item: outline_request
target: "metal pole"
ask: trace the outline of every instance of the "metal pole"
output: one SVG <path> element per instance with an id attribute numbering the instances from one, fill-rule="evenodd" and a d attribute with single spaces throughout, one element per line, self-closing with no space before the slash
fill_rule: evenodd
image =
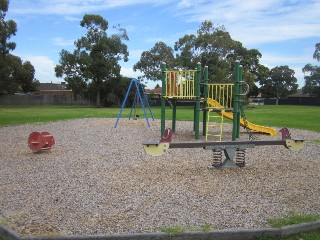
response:
<path id="1" fill-rule="evenodd" d="M 125 104 L 127 100 L 130 90 L 132 86 L 133 80 L 134 80 L 133 78 L 130 82 L 128 89 L 126 93 L 125 98 L 123 102 L 119 113 L 115 124 L 114 127 L 115 128 L 117 127 L 119 120 L 121 116 L 123 110 L 125 106 Z"/>
<path id="2" fill-rule="evenodd" d="M 133 109 L 134 109 L 137 99 L 137 91 L 134 97 L 134 98 L 130 112 L 129 117 L 129 121 L 131 118 Z M 134 116 L 135 119 L 137 113 L 135 109 Z"/>
<path id="3" fill-rule="evenodd" d="M 221 148 L 225 148 L 227 146 L 236 146 L 238 147 L 243 146 L 247 148 L 249 148 L 257 146 L 261 146 L 282 145 L 286 146 L 286 140 L 254 140 L 256 141 L 249 140 L 245 140 L 243 141 L 231 141 L 211 142 L 172 142 L 169 144 L 169 148 L 201 148 L 210 149 L 210 147 L 214 147 L 221 146 Z M 300 141 L 304 141 L 302 140 L 297 140 L 297 142 Z M 143 143 L 147 145 L 149 143 Z"/>
<path id="4" fill-rule="evenodd" d="M 204 71 L 204 94 L 203 92 L 204 101 L 203 108 L 205 108 L 207 103 L 206 103 L 208 96 L 208 66 L 205 66 Z M 208 111 L 204 110 L 203 113 L 203 136 L 205 136 L 207 131 L 207 121 Z"/>
<path id="5" fill-rule="evenodd" d="M 195 111 L 196 109 L 194 121 L 195 129 L 195 138 L 198 139 L 199 139 L 199 130 L 200 112 L 200 88 L 201 70 L 201 63 L 197 63 L 197 70 L 195 86 L 195 94 L 196 98 Z"/>
<path id="6" fill-rule="evenodd" d="M 165 129 L 165 105 L 166 87 L 166 64 L 164 61 L 161 65 L 162 75 L 162 87 L 161 104 L 161 136 L 163 136 Z"/>
<path id="7" fill-rule="evenodd" d="M 172 109 L 172 130 L 175 131 L 176 129 L 176 100 L 173 100 Z"/>
<path id="8" fill-rule="evenodd" d="M 148 100 L 148 96 L 147 98 L 145 91 L 145 88 L 143 84 L 140 84 L 143 95 L 144 100 L 145 98 L 146 105 L 147 105 L 151 116 L 153 121 L 154 121 L 154 117 L 151 109 L 150 104 Z"/>
<path id="9" fill-rule="evenodd" d="M 133 80 L 135 81 L 136 90 L 141 104 L 144 114 L 148 127 L 150 127 L 150 125 L 147 114 L 145 108 L 143 100 L 140 93 L 140 84 L 137 80 Z"/>
<path id="10" fill-rule="evenodd" d="M 237 115 L 237 126 L 238 126 L 237 130 L 237 134 L 236 138 L 240 138 L 240 126 L 241 110 L 241 104 L 243 104 L 242 87 L 242 82 L 243 72 L 243 68 L 241 64 L 239 67 L 239 77 L 238 88 L 239 88 L 238 90 L 239 96 L 238 109 L 239 113 Z"/>
<path id="11" fill-rule="evenodd" d="M 233 103 L 233 122 L 232 137 L 232 141 L 236 141 L 239 129 L 240 122 L 238 121 L 239 109 L 239 74 L 240 62 L 237 60 L 235 63 L 235 73 L 234 84 Z"/>

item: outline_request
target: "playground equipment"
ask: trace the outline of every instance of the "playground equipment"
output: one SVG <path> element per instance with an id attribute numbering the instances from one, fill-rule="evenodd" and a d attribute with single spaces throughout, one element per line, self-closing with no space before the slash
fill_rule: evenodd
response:
<path id="1" fill-rule="evenodd" d="M 154 121 L 154 117 L 152 113 L 148 99 L 145 93 L 145 89 L 143 84 L 142 84 L 137 80 L 136 79 L 132 79 L 126 93 L 125 98 L 122 104 L 122 106 L 118 115 L 114 128 L 116 128 L 120 119 L 122 112 L 128 98 L 128 96 L 133 85 L 135 85 L 135 89 L 136 89 L 135 95 L 130 112 L 129 119 L 130 120 L 132 116 L 132 112 L 134 112 L 134 118 L 138 118 L 137 109 L 137 105 L 139 101 L 142 107 L 144 114 L 148 127 L 150 127 L 150 122 L 149 124 L 148 116 L 145 109 L 145 106 L 149 107 L 148 108 L 153 121 Z"/>
<path id="2" fill-rule="evenodd" d="M 166 71 L 165 64 L 162 64 L 162 77 L 161 124 L 161 140 L 158 142 L 144 142 L 143 145 L 145 152 L 153 156 L 159 156 L 163 154 L 170 148 L 201 148 L 213 150 L 213 164 L 209 167 L 218 168 L 236 168 L 245 166 L 245 154 L 246 148 L 251 148 L 264 145 L 282 145 L 291 150 L 297 150 L 303 147 L 304 143 L 304 139 L 291 139 L 290 131 L 286 128 L 281 129 L 282 136 L 282 140 L 239 140 L 240 130 L 240 126 L 256 131 L 275 136 L 278 132 L 273 128 L 257 125 L 247 121 L 243 112 L 243 96 L 247 95 L 250 87 L 242 80 L 243 70 L 238 60 L 235 63 L 235 79 L 234 84 L 208 84 L 208 68 L 205 66 L 204 75 L 204 82 L 203 99 L 200 98 L 200 73 L 201 67 L 199 62 L 197 66 L 197 70 L 187 71 Z M 191 142 L 170 142 L 175 131 L 176 121 L 176 101 L 187 100 L 194 103 L 194 124 L 195 138 L 199 139 L 199 111 L 203 110 L 203 135 L 205 135 L 207 141 L 210 116 L 210 112 L 218 113 L 221 120 L 219 124 L 220 133 L 213 135 L 219 137 L 219 141 Z M 222 141 L 223 117 L 231 119 L 233 123 L 232 132 L 232 141 Z M 165 129 L 165 100 L 173 100 L 172 130 Z M 246 92 L 242 92 L 242 85 L 247 85 Z M 204 108 L 199 108 L 202 101 Z"/>
<path id="3" fill-rule="evenodd" d="M 257 132 L 266 133 L 270 135 L 270 136 L 274 136 L 278 134 L 277 133 L 276 129 L 270 127 L 262 126 L 255 124 L 252 123 L 248 121 L 242 117 L 240 117 L 240 126 L 248 128 L 248 129 L 253 130 Z M 223 105 L 222 107 L 216 100 L 209 98 L 207 98 L 207 103 L 209 107 L 219 109 L 219 108 L 223 109 Z M 222 111 L 217 113 L 220 115 L 224 115 L 222 116 L 225 117 L 231 120 L 233 120 L 233 113 L 229 112 Z"/>
<path id="4" fill-rule="evenodd" d="M 253 148 L 257 146 L 276 145 L 282 145 L 291 150 L 297 150 L 301 149 L 304 145 L 304 139 L 291 139 L 291 134 L 287 128 L 283 128 L 279 131 L 282 133 L 282 140 L 256 140 L 234 141 L 196 142 L 171 142 L 172 134 L 172 130 L 166 130 L 163 136 L 159 142 L 144 142 L 143 146 L 146 153 L 152 156 L 160 156 L 164 154 L 170 148 L 201 148 L 213 151 L 213 164 L 208 167 L 219 168 L 236 168 L 245 166 L 245 154 L 246 148 Z M 164 139 L 168 139 L 168 141 L 164 141 Z"/>
<path id="5" fill-rule="evenodd" d="M 177 102 L 181 101 L 185 102 L 194 103 L 194 129 L 196 138 L 199 138 L 200 100 L 200 89 L 201 67 L 200 62 L 197 66 L 197 70 L 166 70 L 166 63 L 161 63 L 162 75 L 161 113 L 161 135 L 162 137 L 166 128 L 165 125 L 166 109 L 165 111 L 166 101 L 169 101 L 172 108 L 172 130 L 175 131 L 176 127 L 176 118 Z"/>
<path id="6" fill-rule="evenodd" d="M 204 67 L 204 79 L 201 83 L 201 64 L 198 62 L 196 70 L 180 70 L 178 71 L 166 70 L 166 64 L 162 62 L 162 87 L 161 110 L 161 136 L 163 136 L 166 126 L 165 122 L 166 112 L 165 107 L 168 100 L 172 108 L 172 130 L 176 131 L 176 115 L 178 102 L 188 102 L 194 105 L 194 124 L 193 128 L 196 140 L 200 138 L 199 124 L 200 122 L 200 111 L 203 111 L 203 136 L 206 136 L 206 140 L 210 136 L 217 136 L 221 142 L 222 137 L 223 123 L 223 118 L 225 117 L 233 121 L 233 133 L 232 140 L 239 138 L 240 126 L 253 131 L 265 133 L 275 137 L 278 132 L 272 128 L 254 124 L 246 120 L 243 109 L 243 98 L 249 91 L 249 87 L 247 83 L 242 80 L 243 70 L 239 61 L 235 61 L 235 79 L 234 83 L 222 84 L 213 83 L 208 83 L 208 67 Z M 217 118 L 212 116 L 212 113 L 218 113 L 220 122 L 218 126 L 220 130 L 218 134 L 209 134 L 209 127 L 214 125 L 209 123 L 212 118 Z M 200 85 L 203 85 L 203 92 L 201 96 Z M 243 85 L 247 86 L 246 91 L 243 93 Z"/>
<path id="7" fill-rule="evenodd" d="M 42 150 L 49 150 L 55 143 L 54 137 L 48 132 L 33 132 L 29 135 L 28 140 L 28 145 L 31 150 L 36 153 L 36 152 L 40 152 Z"/>

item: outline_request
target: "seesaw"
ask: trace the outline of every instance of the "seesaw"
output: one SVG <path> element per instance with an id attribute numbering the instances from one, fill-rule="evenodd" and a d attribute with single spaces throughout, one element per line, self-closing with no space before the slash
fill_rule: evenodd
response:
<path id="1" fill-rule="evenodd" d="M 279 131 L 282 133 L 282 140 L 250 140 L 228 141 L 219 141 L 203 142 L 199 141 L 195 142 L 172 142 L 172 137 L 174 133 L 171 129 L 166 129 L 163 136 L 159 142 L 151 141 L 144 142 L 143 146 L 146 153 L 152 156 L 160 156 L 166 153 L 168 149 L 181 148 L 201 148 L 213 151 L 213 162 L 211 167 L 216 168 L 236 168 L 245 166 L 245 152 L 246 148 L 253 148 L 258 146 L 262 146 L 281 145 L 288 149 L 293 151 L 301 149 L 304 145 L 304 139 L 292 139 L 289 131 L 287 128 L 283 128 Z M 224 158 L 222 157 L 224 152 Z"/>

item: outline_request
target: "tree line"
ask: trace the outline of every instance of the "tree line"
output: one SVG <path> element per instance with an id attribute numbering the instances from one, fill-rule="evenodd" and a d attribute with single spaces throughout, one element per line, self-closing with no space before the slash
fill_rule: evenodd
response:
<path id="1" fill-rule="evenodd" d="M 261 93 L 264 98 L 283 98 L 297 91 L 298 86 L 297 80 L 294 76 L 295 72 L 286 65 L 270 69 L 260 63 L 261 53 L 256 49 L 246 49 L 242 43 L 233 39 L 223 26 L 216 26 L 210 21 L 203 21 L 195 34 L 187 34 L 178 39 L 172 47 L 163 42 L 158 42 L 149 50 L 143 51 L 139 60 L 133 67 L 134 71 L 139 71 L 143 74 L 139 77 L 139 81 L 155 81 L 161 79 L 161 73 L 160 66 L 162 62 L 166 62 L 167 68 L 175 70 L 194 69 L 197 63 L 201 63 L 202 67 L 208 66 L 209 74 L 209 82 L 216 83 L 228 83 L 233 81 L 234 62 L 239 59 L 244 69 L 244 78 L 250 87 L 249 96 L 253 97 Z M 90 99 L 95 99 L 96 106 L 120 106 L 131 79 L 120 74 L 120 61 L 128 61 L 129 52 L 125 41 L 129 40 L 126 30 L 119 25 L 113 27 L 114 34 L 108 35 L 109 24 L 101 15 L 85 14 L 79 25 L 86 29 L 86 34 L 74 42 L 75 49 L 71 52 L 64 49 L 59 53 L 60 59 L 55 68 L 55 75 L 64 79 L 75 95 Z M 23 61 L 17 56 L 11 54 L 17 44 L 9 40 L 17 33 L 17 24 L 12 20 L 5 20 L 9 4 L 9 0 L 0 0 L 0 94 L 11 94 L 17 92 L 31 92 L 36 91 L 40 82 L 34 78 L 35 70 L 32 64 L 28 61 Z M 308 63 L 303 69 L 305 76 L 305 85 L 302 90 L 306 93 L 319 97 L 320 87 L 320 67 Z M 320 43 L 316 43 L 313 58 L 320 61 Z"/>

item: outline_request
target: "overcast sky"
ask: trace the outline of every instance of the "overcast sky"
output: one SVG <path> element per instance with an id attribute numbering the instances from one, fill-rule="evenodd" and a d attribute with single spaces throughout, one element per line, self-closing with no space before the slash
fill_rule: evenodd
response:
<path id="1" fill-rule="evenodd" d="M 307 63 L 318 64 L 312 57 L 316 43 L 320 41 L 320 0 L 249 0 L 245 1 L 235 0 L 214 0 L 210 1 L 200 0 L 183 0 L 179 1 L 167 0 L 52 0 L 10 0 L 9 9 L 6 20 L 12 19 L 18 23 L 18 32 L 11 40 L 17 43 L 17 47 L 13 54 L 31 62 L 36 69 L 36 78 L 42 82 L 60 82 L 64 80 L 55 78 L 54 69 L 55 65 L 59 63 L 59 53 L 63 48 L 70 51 L 74 50 L 74 41 L 84 35 L 86 31 L 79 24 L 84 14 L 99 14 L 106 19 L 111 27 L 119 24 L 127 30 L 129 41 L 125 42 L 130 53 L 128 63 L 121 63 L 122 67 L 121 71 L 124 76 L 136 77 L 140 74 L 132 71 L 132 67 L 140 58 L 142 51 L 151 49 L 157 41 L 162 41 L 172 47 L 175 41 L 186 34 L 195 33 L 202 21 L 209 20 L 218 25 L 224 25 L 233 39 L 242 42 L 245 47 L 258 49 L 262 54 L 261 63 L 271 68 L 276 66 L 287 65 L 294 70 L 300 87 L 304 85 L 302 69 Z M 148 87 L 153 88 L 155 83 L 149 82 Z"/>

